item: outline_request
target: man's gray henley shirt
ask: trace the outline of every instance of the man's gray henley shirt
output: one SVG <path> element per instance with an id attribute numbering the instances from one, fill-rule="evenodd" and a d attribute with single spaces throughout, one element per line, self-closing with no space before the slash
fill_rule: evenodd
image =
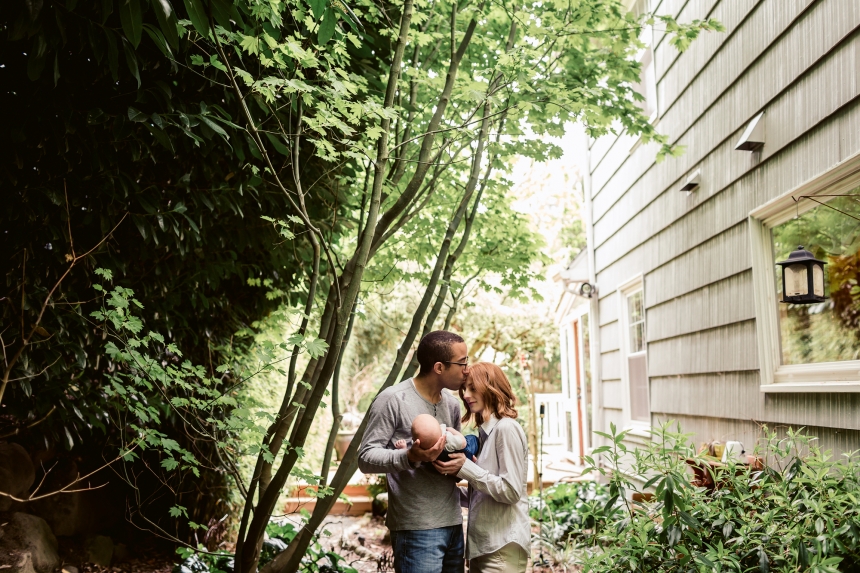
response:
<path id="1" fill-rule="evenodd" d="M 373 403 L 368 414 L 368 422 L 359 453 L 359 469 L 366 474 L 387 473 L 389 494 L 386 524 L 390 530 L 426 530 L 462 524 L 462 517 L 456 477 L 440 475 L 430 463 L 413 464 L 407 459 L 407 449 L 394 449 L 394 442 L 401 439 L 411 442 L 411 422 L 420 414 L 433 415 L 437 421 L 455 429 L 460 430 L 460 401 L 447 391 L 442 390 L 442 399 L 436 406 L 419 395 L 411 378 L 381 392 Z"/>

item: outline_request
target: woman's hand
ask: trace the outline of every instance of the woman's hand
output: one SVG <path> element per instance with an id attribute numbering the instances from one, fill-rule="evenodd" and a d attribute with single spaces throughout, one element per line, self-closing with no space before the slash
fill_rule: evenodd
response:
<path id="1" fill-rule="evenodd" d="M 444 462 L 437 460 L 433 462 L 434 468 L 444 475 L 456 476 L 464 464 L 466 459 L 464 453 L 454 453 L 450 455 L 450 461 Z"/>

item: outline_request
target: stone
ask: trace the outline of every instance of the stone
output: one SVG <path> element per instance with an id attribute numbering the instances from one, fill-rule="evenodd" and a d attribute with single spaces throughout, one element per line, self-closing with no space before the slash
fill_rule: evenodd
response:
<path id="1" fill-rule="evenodd" d="M 23 552 L 15 555 L 16 563 L 7 565 L 6 566 L 11 573 L 36 573 L 33 567 L 32 556 L 30 552 Z"/>
<path id="2" fill-rule="evenodd" d="M 113 556 L 114 544 L 111 538 L 103 535 L 97 535 L 89 539 L 86 548 L 88 562 L 104 567 L 109 567 Z"/>
<path id="3" fill-rule="evenodd" d="M 29 504 L 26 510 L 46 520 L 57 537 L 76 536 L 85 537 L 106 530 L 122 519 L 126 505 L 124 493 L 120 484 L 108 480 L 108 475 L 103 471 L 87 480 L 87 484 L 77 484 L 73 489 L 95 488 L 88 490 L 49 496 Z M 90 472 L 90 466 L 80 467 L 73 459 L 61 459 L 56 461 L 42 488 L 46 492 L 56 491 L 73 482 L 80 475 Z"/>
<path id="4" fill-rule="evenodd" d="M 127 546 L 123 543 L 116 543 L 114 547 L 112 558 L 114 564 L 120 563 L 128 559 L 129 553 Z"/>
<path id="5" fill-rule="evenodd" d="M 28 494 L 30 488 L 35 480 L 35 468 L 26 450 L 20 445 L 13 443 L 0 443 L 0 492 L 7 493 L 19 498 L 25 498 Z M 0 511 L 8 511 L 12 506 L 14 500 L 6 496 L 0 496 Z"/>
<path id="6" fill-rule="evenodd" d="M 4 533 L 0 540 L 0 558 L 4 559 L 11 558 L 11 563 L 7 559 L 1 564 L 12 565 L 13 570 L 27 571 L 31 570 L 35 573 L 50 573 L 61 564 L 57 551 L 58 547 L 56 538 L 45 521 L 39 517 L 19 512 L 0 514 L 0 527 Z"/>

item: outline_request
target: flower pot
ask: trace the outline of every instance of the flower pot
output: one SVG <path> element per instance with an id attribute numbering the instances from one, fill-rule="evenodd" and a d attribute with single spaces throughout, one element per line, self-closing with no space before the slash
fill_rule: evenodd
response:
<path id="1" fill-rule="evenodd" d="M 351 442 L 355 435 L 355 431 L 351 431 L 347 432 L 338 432 L 338 433 L 335 439 L 334 447 L 338 461 L 342 461 Z"/>

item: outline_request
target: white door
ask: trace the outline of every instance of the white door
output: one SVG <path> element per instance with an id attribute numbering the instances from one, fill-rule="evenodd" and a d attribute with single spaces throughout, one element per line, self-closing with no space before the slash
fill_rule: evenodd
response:
<path id="1" fill-rule="evenodd" d="M 568 321 L 562 331 L 563 384 L 566 443 L 567 449 L 572 458 L 581 464 L 590 447 L 591 409 L 590 351 L 587 305 L 584 305 L 581 311 Z"/>

